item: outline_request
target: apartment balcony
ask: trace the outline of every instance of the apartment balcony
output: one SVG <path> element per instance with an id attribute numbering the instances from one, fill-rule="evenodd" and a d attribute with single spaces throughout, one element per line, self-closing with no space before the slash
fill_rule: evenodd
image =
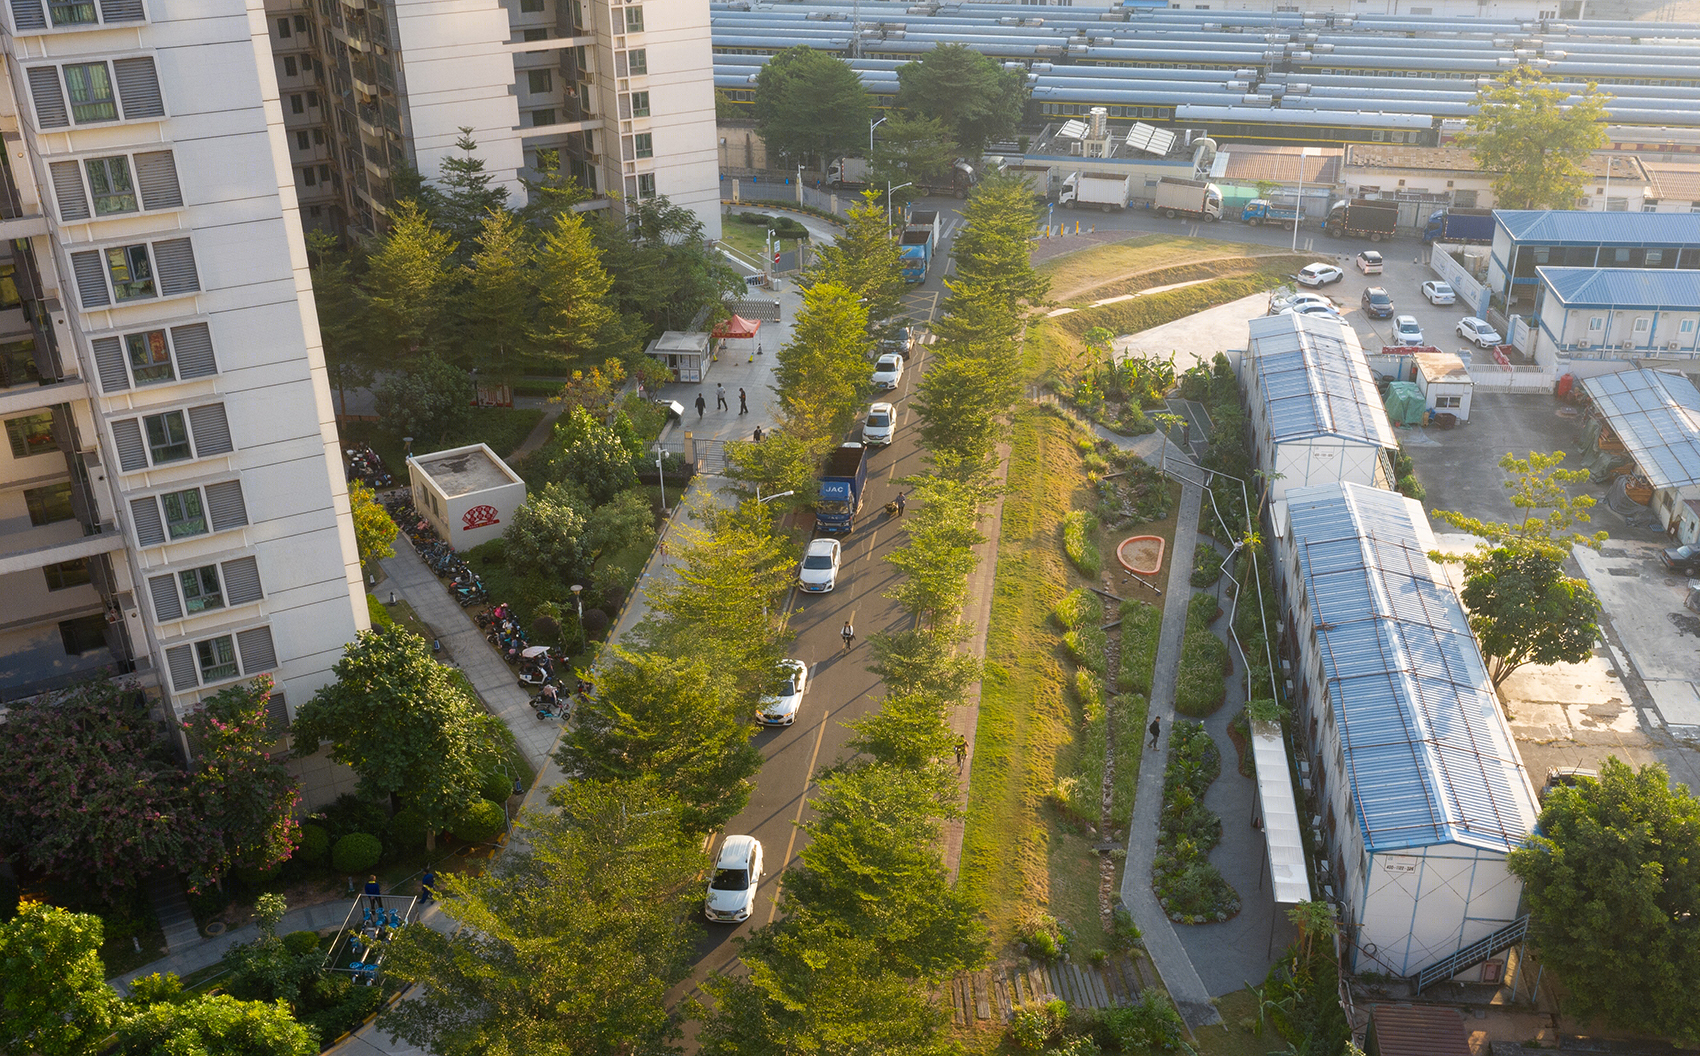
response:
<path id="1" fill-rule="evenodd" d="M 85 380 L 77 378 L 46 385 L 21 385 L 0 391 L 0 418 L 9 418 L 45 409 L 54 405 L 82 401 L 90 398 L 89 386 Z"/>
<path id="2" fill-rule="evenodd" d="M 41 621 L 9 629 L 0 626 L 0 704 L 15 703 L 95 678 L 128 676 L 138 672 L 138 663 L 132 658 L 120 624 L 108 624 L 107 633 L 97 642 L 93 636 L 98 622 L 106 623 L 106 608 L 98 603 L 81 611 L 69 610 L 47 614 Z"/>
<path id="3" fill-rule="evenodd" d="M 38 211 L 21 216 L 0 218 L 0 240 L 9 241 L 33 236 L 46 235 L 48 231 L 48 222 L 46 217 Z"/>
<path id="4" fill-rule="evenodd" d="M 598 130 L 605 126 L 601 116 L 593 116 L 581 120 L 567 121 L 539 126 L 529 126 L 519 129 L 522 139 L 528 141 L 532 139 Z"/>
<path id="5" fill-rule="evenodd" d="M 369 98 L 377 98 L 380 94 L 380 86 L 373 81 L 365 79 L 361 73 L 351 73 L 350 79 L 356 91 Z"/>
<path id="6" fill-rule="evenodd" d="M 391 171 L 388 166 L 379 160 L 368 155 L 364 160 L 365 169 L 374 177 L 381 180 L 388 180 Z"/>
<path id="7" fill-rule="evenodd" d="M 96 526 L 93 534 L 78 520 L 69 520 L 0 535 L 0 577 L 123 550 L 127 545 L 125 536 L 114 521 L 109 520 Z"/>

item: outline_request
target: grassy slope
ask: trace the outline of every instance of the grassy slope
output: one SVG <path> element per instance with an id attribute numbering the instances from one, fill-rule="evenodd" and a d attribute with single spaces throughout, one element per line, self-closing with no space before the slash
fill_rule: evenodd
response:
<path id="1" fill-rule="evenodd" d="M 1266 267 L 1279 267 L 1291 272 L 1311 258 L 1293 258 L 1297 265 L 1278 259 L 1290 256 L 1264 246 L 1235 244 L 1164 235 L 1149 235 L 1053 257 L 1036 266 L 1037 271 L 1052 281 L 1051 297 L 1059 302 L 1090 296 L 1096 299 L 1187 279 L 1182 275 L 1140 284 L 1132 275 L 1208 262 L 1217 273 L 1241 273 Z M 1252 262 L 1249 257 L 1271 258 Z M 1207 271 L 1191 277 L 1204 277 Z"/>

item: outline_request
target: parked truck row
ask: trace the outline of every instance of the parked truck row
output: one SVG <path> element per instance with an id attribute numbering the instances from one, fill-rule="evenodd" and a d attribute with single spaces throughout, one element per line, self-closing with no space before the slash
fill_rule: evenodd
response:
<path id="1" fill-rule="evenodd" d="M 1394 202 L 1359 198 L 1335 203 L 1330 209 L 1324 225 L 1326 233 L 1335 237 L 1361 237 L 1375 243 L 1394 235 L 1398 228 L 1398 205 Z"/>
<path id="2" fill-rule="evenodd" d="M 1468 209 L 1453 208 L 1437 210 L 1429 215 L 1421 240 L 1426 244 L 1438 241 L 1467 244 L 1492 244 L 1494 233 L 1493 211 L 1489 209 Z"/>

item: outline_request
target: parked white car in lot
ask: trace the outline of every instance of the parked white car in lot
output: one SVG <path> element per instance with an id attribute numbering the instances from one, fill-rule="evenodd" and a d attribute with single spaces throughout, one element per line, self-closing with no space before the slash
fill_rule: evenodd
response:
<path id="1" fill-rule="evenodd" d="M 1339 267 L 1321 263 L 1313 263 L 1300 270 L 1294 277 L 1296 281 L 1302 285 L 1313 287 L 1318 287 L 1343 280 L 1344 272 Z"/>
<path id="2" fill-rule="evenodd" d="M 1457 333 L 1483 348 L 1491 348 L 1502 343 L 1502 336 L 1486 321 L 1476 317 L 1466 317 L 1457 324 Z"/>
<path id="3" fill-rule="evenodd" d="M 1425 298 L 1433 305 L 1450 305 L 1456 302 L 1456 294 L 1447 283 L 1433 280 L 1422 283 L 1422 292 Z"/>
<path id="4" fill-rule="evenodd" d="M 903 359 L 895 354 L 887 354 L 879 357 L 871 380 L 874 387 L 878 389 L 895 389 L 900 382 L 903 374 Z"/>
<path id="5" fill-rule="evenodd" d="M 1416 318 L 1410 315 L 1400 315 L 1395 318 L 1393 326 L 1394 343 L 1401 346 L 1420 346 L 1425 344 L 1423 332 Z"/>
<path id="6" fill-rule="evenodd" d="M 1283 310 L 1308 304 L 1319 304 L 1335 309 L 1335 303 L 1329 298 L 1318 293 L 1303 292 L 1272 296 L 1268 315 L 1280 315 Z"/>

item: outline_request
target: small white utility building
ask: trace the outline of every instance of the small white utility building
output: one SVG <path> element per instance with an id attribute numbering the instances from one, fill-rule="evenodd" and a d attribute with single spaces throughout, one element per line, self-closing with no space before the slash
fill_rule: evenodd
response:
<path id="1" fill-rule="evenodd" d="M 1679 538 L 1685 530 L 1681 525 L 1694 517 L 1687 504 L 1700 499 L 1700 391 L 1683 375 L 1642 368 L 1585 378 L 1581 383 L 1596 410 L 1619 438 L 1655 491 L 1649 506 L 1667 531 L 1675 522 Z"/>
<path id="2" fill-rule="evenodd" d="M 1348 969 L 1408 977 L 1435 966 L 1480 940 L 1516 934 L 1522 883 L 1507 870 L 1507 855 L 1526 841 L 1538 818 L 1537 800 L 1451 582 L 1427 557 L 1436 545 L 1420 503 L 1384 490 L 1343 482 L 1293 490 L 1274 509 L 1278 559 L 1299 722 L 1313 777 L 1308 834 L 1325 866 L 1323 881 L 1343 903 Z"/>
<path id="3" fill-rule="evenodd" d="M 1351 327 L 1333 319 L 1295 314 L 1261 317 L 1250 320 L 1250 340 L 1242 368 L 1247 388 L 1257 467 L 1264 473 L 1270 500 L 1278 500 L 1291 488 L 1343 481 L 1388 488 L 1393 481 L 1389 451 L 1398 445 L 1361 346 Z"/>
<path id="4" fill-rule="evenodd" d="M 1461 421 L 1469 421 L 1473 381 L 1466 365 L 1457 354 L 1449 352 L 1426 351 L 1415 353 L 1412 358 L 1415 371 L 1415 382 L 1425 398 L 1425 407 L 1437 413 L 1449 413 Z"/>
<path id="5" fill-rule="evenodd" d="M 502 536 L 514 513 L 526 500 L 526 484 L 488 446 L 481 443 L 411 458 L 408 465 L 415 509 L 459 552 Z"/>

